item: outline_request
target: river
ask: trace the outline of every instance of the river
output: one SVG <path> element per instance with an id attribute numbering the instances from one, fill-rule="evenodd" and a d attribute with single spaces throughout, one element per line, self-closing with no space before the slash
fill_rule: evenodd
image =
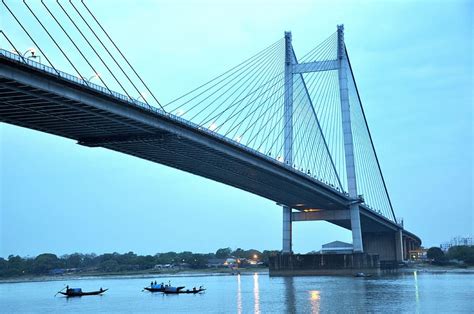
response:
<path id="1" fill-rule="evenodd" d="M 470 274 L 412 272 L 393 276 L 365 278 L 323 276 L 319 277 L 269 277 L 267 273 L 258 273 L 246 275 L 224 276 L 217 275 L 152 277 L 159 282 L 171 280 L 172 284 L 191 287 L 203 285 L 208 291 L 197 295 L 165 295 L 158 293 L 143 292 L 142 288 L 148 284 L 153 278 L 81 278 L 65 281 L 56 281 L 5 283 L 0 283 L 0 313 L 56 312 L 61 313 L 89 312 L 135 313 L 146 312 L 175 313 L 337 313 L 345 312 L 356 313 L 368 312 L 383 313 L 474 313 L 474 275 Z M 63 288 L 66 283 L 71 287 L 81 287 L 83 291 L 97 290 L 101 287 L 111 289 L 102 296 L 92 296 L 77 298 L 54 297 L 55 292 Z"/>

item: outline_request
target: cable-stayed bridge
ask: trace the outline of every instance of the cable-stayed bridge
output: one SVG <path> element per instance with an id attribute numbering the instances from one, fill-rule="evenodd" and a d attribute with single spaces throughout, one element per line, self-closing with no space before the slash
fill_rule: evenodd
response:
<path id="1" fill-rule="evenodd" d="M 219 76 L 167 103 L 160 102 L 84 2 L 74 1 L 61 1 L 52 4 L 32 2 L 9 4 L 3 0 L 3 7 L 10 22 L 1 32 L 0 69 L 0 121 L 76 140 L 78 144 L 90 147 L 102 147 L 166 165 L 236 187 L 274 201 L 283 207 L 283 253 L 291 253 L 292 222 L 298 221 L 325 220 L 352 231 L 354 252 L 378 253 L 382 261 L 407 259 L 408 251 L 420 245 L 421 239 L 407 231 L 396 218 L 371 137 L 344 41 L 343 26 L 301 58 L 297 58 L 292 45 L 291 33 L 286 32 L 284 37 Z M 17 44 L 25 41 L 35 45 L 33 49 L 21 50 Z"/>

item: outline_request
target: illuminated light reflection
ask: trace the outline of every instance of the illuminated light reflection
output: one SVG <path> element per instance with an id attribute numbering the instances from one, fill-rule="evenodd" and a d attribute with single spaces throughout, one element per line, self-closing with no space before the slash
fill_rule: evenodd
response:
<path id="1" fill-rule="evenodd" d="M 419 291 L 418 286 L 417 271 L 414 271 L 414 275 L 415 291 L 415 296 L 417 308 L 418 308 L 419 304 Z"/>
<path id="2" fill-rule="evenodd" d="M 239 273 L 237 276 L 237 312 L 239 314 L 240 314 L 243 312 L 242 303 L 241 284 L 241 277 Z"/>
<path id="3" fill-rule="evenodd" d="M 259 291 L 259 284 L 258 279 L 259 281 L 258 273 L 255 273 L 253 277 L 254 281 L 254 313 L 260 313 L 260 308 Z"/>
<path id="4" fill-rule="evenodd" d="M 309 290 L 310 297 L 311 309 L 311 313 L 319 313 L 320 311 L 320 291 L 316 290 L 311 290 L 310 292 Z"/>

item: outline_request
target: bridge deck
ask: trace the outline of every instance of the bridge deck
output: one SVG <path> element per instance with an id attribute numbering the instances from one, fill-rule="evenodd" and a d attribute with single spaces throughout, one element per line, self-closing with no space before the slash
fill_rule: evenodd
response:
<path id="1" fill-rule="evenodd" d="M 81 145 L 106 148 L 162 164 L 233 186 L 300 210 L 314 208 L 321 208 L 329 210 L 346 209 L 351 200 L 343 193 L 260 153 L 252 151 L 237 143 L 219 136 L 206 129 L 201 129 L 178 117 L 167 114 L 161 111 L 130 102 L 120 97 L 109 95 L 98 89 L 86 86 L 81 82 L 62 77 L 29 64 L 0 55 L 0 121 L 37 130 L 75 140 Z M 363 229 L 398 229 L 398 225 L 362 206 L 361 211 Z M 350 223 L 343 221 L 332 221 L 340 226 L 350 229 Z"/>

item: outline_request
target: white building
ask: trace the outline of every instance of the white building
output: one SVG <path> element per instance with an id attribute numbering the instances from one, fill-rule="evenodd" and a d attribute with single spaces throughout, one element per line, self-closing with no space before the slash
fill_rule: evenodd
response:
<path id="1" fill-rule="evenodd" d="M 328 253 L 335 254 L 351 254 L 353 251 L 353 246 L 352 244 L 340 241 L 334 241 L 329 243 L 321 245 L 323 246 L 320 252 L 323 254 L 330 254 Z"/>

